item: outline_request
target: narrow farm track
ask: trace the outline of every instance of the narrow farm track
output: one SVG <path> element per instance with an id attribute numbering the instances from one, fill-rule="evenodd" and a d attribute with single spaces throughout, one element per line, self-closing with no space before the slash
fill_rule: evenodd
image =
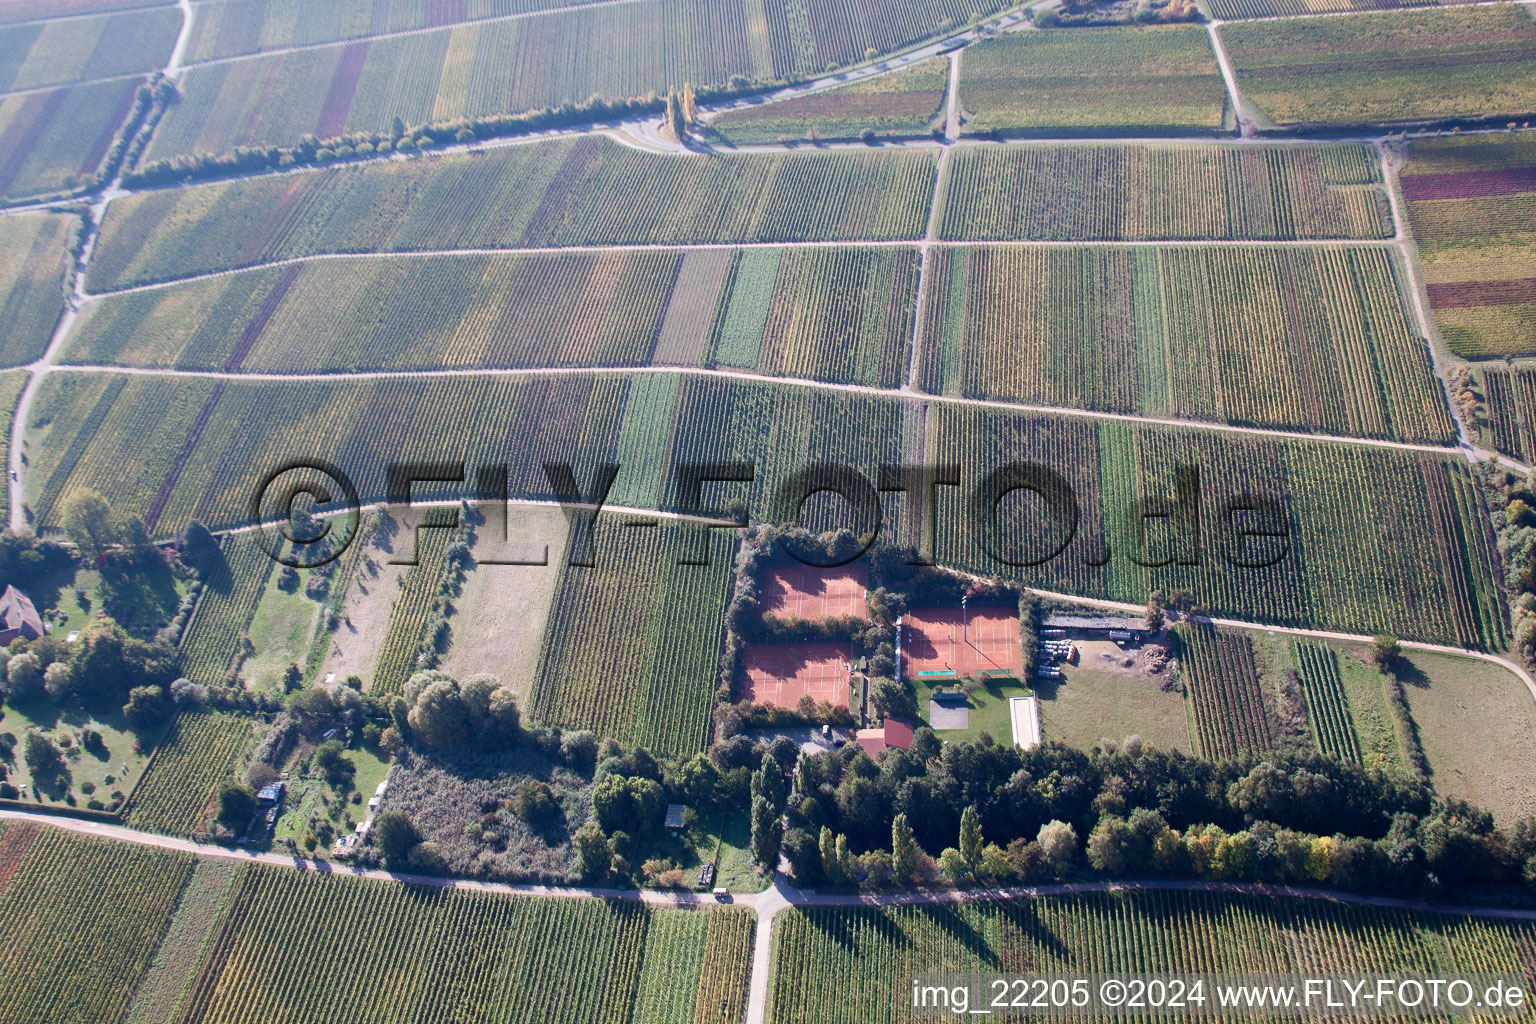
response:
<path id="1" fill-rule="evenodd" d="M 415 379 L 531 376 L 535 377 L 652 374 L 726 378 L 911 401 L 995 409 L 1083 419 L 1115 421 L 1236 434 L 1438 454 L 1455 454 L 1458 449 L 1426 444 L 1121 413 L 884 389 L 871 386 L 768 375 L 735 369 L 665 366 L 450 369 L 428 370 L 388 370 L 295 374 L 68 364 L 46 366 L 47 373 L 109 373 L 132 376 L 182 377 L 261 382 L 340 382 L 411 378 Z M 1490 458 L 1494 454 L 1473 449 L 1474 453 Z"/>
<path id="2" fill-rule="evenodd" d="M 1246 113 L 1233 69 L 1218 30 L 1223 23 L 1220 19 L 1213 19 L 1206 24 L 1213 52 L 1216 58 L 1232 109 L 1239 136 L 1243 138 L 1253 137 L 1254 127 L 1251 119 Z"/>

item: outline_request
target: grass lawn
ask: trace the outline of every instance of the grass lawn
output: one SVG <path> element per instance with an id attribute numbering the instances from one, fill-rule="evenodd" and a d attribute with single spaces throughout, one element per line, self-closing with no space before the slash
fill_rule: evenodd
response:
<path id="1" fill-rule="evenodd" d="M 8 781 L 18 787 L 26 785 L 25 799 L 40 806 L 84 806 L 93 798 L 110 805 L 113 791 L 126 794 L 141 774 L 154 744 L 147 744 L 144 754 L 134 753 L 135 736 L 129 731 L 120 711 L 98 711 L 89 714 L 75 709 L 61 710 L 46 699 L 17 707 L 7 704 L 0 719 L 0 734 L 14 735 L 16 742 L 7 762 Z M 64 784 L 39 794 L 22 755 L 22 741 L 28 729 L 34 727 L 50 735 L 59 746 L 67 736 L 70 744 L 64 748 L 67 774 Z M 80 737 L 85 729 L 92 729 L 101 734 L 103 746 L 88 751 L 81 748 Z M 87 784 L 95 791 L 87 795 L 81 788 Z M 161 738 L 158 734 L 149 738 L 156 743 Z"/>
<path id="2" fill-rule="evenodd" d="M 299 586 L 291 593 L 278 587 L 280 572 L 272 572 L 247 630 L 256 653 L 244 660 L 241 671 L 249 687 L 257 689 L 281 689 L 284 674 L 291 664 L 304 668 L 318 616 L 322 606 L 305 595 L 308 571 L 299 571 Z"/>
<path id="3" fill-rule="evenodd" d="M 1397 726 L 1388 701 L 1386 678 L 1365 660 L 1365 647 L 1357 645 L 1331 644 L 1339 655 L 1340 676 L 1363 762 L 1368 767 L 1402 771 L 1409 770 L 1397 734 Z"/>
<path id="4" fill-rule="evenodd" d="M 750 845 L 750 823 L 746 811 L 738 809 L 722 814 L 717 837 L 719 841 L 715 885 L 726 887 L 732 892 L 751 893 L 762 892 L 767 886 L 767 880 L 755 872 L 751 862 Z"/>
<path id="5" fill-rule="evenodd" d="M 319 824 L 315 817 L 329 818 L 337 836 L 352 832 L 354 823 L 363 821 L 368 813 L 367 805 L 379 783 L 387 777 L 391 763 L 380 757 L 376 749 L 359 747 L 346 750 L 342 756 L 354 766 L 355 772 L 352 787 L 340 793 L 317 774 L 311 775 L 290 774 L 284 812 L 275 824 L 272 845 L 281 846 L 290 839 L 302 849 L 305 836 L 311 832 L 311 823 Z M 329 843 L 313 850 L 314 856 L 329 857 Z M 294 764 L 312 748 L 304 747 L 289 763 Z M 360 798 L 353 803 L 354 793 Z"/>
<path id="6" fill-rule="evenodd" d="M 985 679 L 968 692 L 969 716 L 967 729 L 934 730 L 937 737 L 950 742 L 976 741 L 982 732 L 987 732 L 1001 745 L 1011 745 L 1013 741 L 1008 698 L 1028 695 L 1030 690 L 1015 678 Z M 910 680 L 916 694 L 919 711 L 926 725 L 929 701 L 935 689 L 942 687 L 953 691 L 955 679 L 920 679 Z"/>
<path id="7" fill-rule="evenodd" d="M 1466 799 L 1493 812 L 1500 825 L 1508 826 L 1521 817 L 1536 813 L 1536 701 L 1518 676 L 1498 665 L 1477 659 L 1413 651 L 1407 652 L 1410 668 L 1403 672 L 1405 694 L 1438 792 Z"/>
<path id="8" fill-rule="evenodd" d="M 1183 693 L 1161 689 L 1165 677 L 1148 677 L 1079 664 L 1063 666 L 1063 680 L 1037 680 L 1036 692 L 1041 702 L 1042 738 L 1089 751 L 1103 739 L 1120 740 L 1131 735 L 1139 735 L 1146 744 L 1165 750 L 1193 752 Z"/>
<path id="9" fill-rule="evenodd" d="M 567 524 L 563 513 L 557 508 L 511 506 L 508 511 L 507 532 L 509 544 L 525 548 L 548 547 L 548 566 L 476 564 L 466 575 L 462 593 L 454 602 L 454 613 L 450 620 L 451 644 L 441 661 L 441 668 L 460 679 L 485 671 L 495 675 L 521 696 L 538 665 L 540 649 L 566 541 Z M 481 555 L 487 547 L 488 539 L 478 538 L 471 555 Z M 489 529 L 489 524 L 477 530 L 477 535 Z"/>

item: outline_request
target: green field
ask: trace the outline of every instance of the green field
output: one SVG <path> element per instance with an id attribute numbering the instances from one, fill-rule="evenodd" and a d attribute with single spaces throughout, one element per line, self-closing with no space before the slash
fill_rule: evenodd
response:
<path id="1" fill-rule="evenodd" d="M 1409 123 L 1454 118 L 1522 118 L 1536 112 L 1536 23 L 1520 4 L 1491 4 L 1353 16 L 1242 23 L 1218 27 L 1230 58 L 1241 94 L 1275 125 L 1336 125 Z"/>
<path id="2" fill-rule="evenodd" d="M 385 259 L 345 258 L 266 268 L 100 299 L 90 305 L 61 362 L 293 373 L 388 369 L 700 366 L 715 361 L 763 373 L 887 387 L 899 387 L 907 366 L 917 262 L 914 249 L 817 247 L 812 249 L 615 251 L 519 256 L 414 256 Z M 745 347 L 753 353 L 744 363 L 734 355 Z"/>
<path id="3" fill-rule="evenodd" d="M 14 821 L 0 823 L 0 947 L 8 952 L 0 961 L 0 1018 L 15 1024 L 83 1024 L 120 1019 L 149 966 L 193 867 L 193 857 L 136 845 L 81 838 L 60 829 Z"/>
<path id="4" fill-rule="evenodd" d="M 276 563 L 258 540 L 255 533 L 229 534 L 222 541 L 223 564 L 203 574 L 203 591 L 181 643 L 181 673 L 192 681 L 206 685 L 223 683 L 231 668 L 243 662 L 248 652 L 242 648 L 240 637 L 248 631 L 251 621 L 272 577 Z"/>
<path id="5" fill-rule="evenodd" d="M 1215 17 L 1225 20 L 1302 16 L 1314 14 L 1377 11 L 1384 8 L 1375 0 L 1209 0 L 1209 5 Z M 1400 5 L 1406 7 L 1448 5 L 1466 2 L 1478 2 L 1478 0 L 1411 0 Z"/>
<path id="6" fill-rule="evenodd" d="M 1347 969 L 1387 977 L 1424 969 L 1423 964 L 1454 964 L 1462 970 L 1521 973 L 1533 935 L 1530 922 L 1456 917 L 1446 914 L 1365 908 L 1321 901 L 1195 893 L 1128 892 L 916 907 L 823 907 L 787 910 L 775 918 L 769 1023 L 815 1021 L 819 1024 L 868 1024 L 914 1020 L 905 984 L 893 994 L 892 981 L 931 971 L 1059 976 L 1148 972 L 1325 973 Z"/>
<path id="7" fill-rule="evenodd" d="M 1417 139 L 1408 144 L 1400 181 L 1408 223 L 1418 250 L 1429 306 L 1442 339 L 1453 352 L 1474 360 L 1536 353 L 1536 219 L 1536 140 L 1519 134 Z"/>
<path id="8" fill-rule="evenodd" d="M 156 750 L 151 764 L 133 791 L 124 820 L 130 828 L 184 835 L 197 835 L 205 832 L 213 810 L 215 790 L 219 782 L 237 775 L 239 759 L 252 743 L 254 721 L 245 715 L 207 711 L 181 712 L 174 726 Z"/>
<path id="9" fill-rule="evenodd" d="M 1247 148 L 1206 144 L 1162 145 L 1084 144 L 977 147 L 954 152 L 946 175 L 940 237 L 951 240 L 1243 240 L 1366 239 L 1391 237 L 1393 229 L 1379 161 L 1371 148 L 1358 144 Z"/>
<path id="10" fill-rule="evenodd" d="M 223 153 L 238 145 L 290 145 L 307 133 L 323 139 L 350 133 L 387 131 L 395 117 L 410 125 L 560 106 L 597 96 L 623 98 L 666 93 L 688 81 L 697 86 L 723 86 L 734 78 L 765 82 L 816 74 L 897 49 L 1006 6 L 998 0 L 886 0 L 860 4 L 847 0 L 727 0 L 703 5 L 683 0 L 655 0 L 649 3 L 583 6 L 522 19 L 489 21 L 191 68 L 180 84 L 183 101 L 171 109 L 149 152 L 150 160 L 192 153 Z"/>
<path id="11" fill-rule="evenodd" d="M 1039 697 L 1043 740 L 1059 742 L 1089 751 L 1105 740 L 1119 741 L 1138 735 L 1148 746 L 1164 751 L 1179 750 L 1188 754 L 1194 751 L 1185 696 L 1176 688 L 1166 689 L 1168 670 L 1158 677 L 1114 668 L 1111 661 L 1101 656 L 1115 646 L 1107 641 L 1079 643 L 1080 663 L 1059 665 L 1064 677 L 1060 680 L 1034 680 L 1034 689 Z"/>
<path id="12" fill-rule="evenodd" d="M 961 62 L 959 101 L 966 117 L 966 133 L 1000 136 L 1093 134 L 1216 133 L 1229 121 L 1226 89 L 1206 31 L 1199 26 L 1092 27 L 1002 35 L 965 49 Z"/>
<path id="13" fill-rule="evenodd" d="M 1055 468 L 1072 486 L 1083 516 L 1073 548 L 1033 570 L 1011 568 L 986 557 L 968 523 L 968 488 L 940 488 L 940 561 L 986 576 L 996 572 L 1068 593 L 1141 602 L 1154 587 L 1191 589 L 1203 609 L 1229 616 L 1372 635 L 1384 630 L 1412 639 L 1501 648 L 1507 629 L 1494 587 L 1492 540 L 1465 462 L 1429 454 L 959 406 L 930 400 L 923 443 L 919 400 L 720 379 L 598 375 L 225 385 L 216 396 L 207 381 L 57 372 L 49 376 L 33 411 L 51 422 L 32 433 L 28 499 L 45 525 L 54 522 L 58 496 L 80 485 L 115 495 L 118 514 L 142 514 L 163 494 L 157 529 L 172 531 L 194 516 L 217 528 L 242 524 L 260 475 L 301 449 L 329 459 L 351 476 L 365 502 L 383 498 L 385 464 L 406 458 L 463 458 L 468 465 L 509 465 L 512 497 L 551 498 L 543 461 L 570 461 L 584 483 L 602 461 L 622 466 L 607 501 L 632 507 L 676 507 L 671 467 L 687 462 L 754 461 L 755 482 L 721 487 L 717 502 L 740 496 L 759 520 L 792 518 L 773 498 L 789 475 L 812 462 L 835 462 L 874 478 L 880 464 L 899 464 L 925 449 L 933 459 L 964 461 L 970 484 L 1006 461 L 1036 461 Z M 1145 570 L 1129 561 L 1123 513 L 1141 494 L 1171 493 L 1176 465 L 1196 466 L 1202 474 L 1203 543 L 1212 555 L 1202 565 Z M 1290 540 L 1278 564 L 1245 568 L 1226 564 L 1236 537 L 1222 513 L 1223 503 L 1245 495 L 1283 497 Z M 1001 519 L 1010 551 L 1031 535 L 1026 506 L 1008 506 Z M 816 529 L 855 524 L 840 501 L 806 517 Z M 1104 537 L 1117 557 L 1094 566 L 1094 537 Z M 901 530 L 901 503 L 890 501 L 883 529 Z M 421 497 L 458 495 L 429 488 Z"/>
<path id="14" fill-rule="evenodd" d="M 132 109 L 136 91 L 143 81 L 129 78 L 63 86 L 50 90 L 0 96 L 0 198 L 18 200 L 72 191 L 94 177 L 114 140 Z"/>
<path id="15" fill-rule="evenodd" d="M 1438 793 L 1468 800 L 1492 812 L 1499 823 L 1505 827 L 1536 812 L 1536 744 L 1532 738 L 1536 725 L 1536 698 L 1516 675 L 1502 666 L 1482 661 L 1409 650 L 1407 657 L 1408 667 L 1400 671 L 1404 692 Z"/>
<path id="16" fill-rule="evenodd" d="M 1426 346 L 1414 328 L 1395 259 L 1384 249 L 1143 248 L 939 247 L 931 272 L 920 375 L 923 389 L 940 394 L 1441 444 L 1449 443 L 1456 433 Z"/>
<path id="17" fill-rule="evenodd" d="M 595 566 L 569 565 L 573 551 L 568 547 L 543 640 L 542 655 L 527 706 L 533 718 L 554 724 L 587 729 L 669 755 L 690 754 L 705 747 L 718 677 L 720 638 L 730 583 L 731 540 L 716 530 L 707 545 L 710 565 L 679 565 L 681 524 L 670 520 L 648 528 L 611 517 L 601 520 L 594 532 Z"/>
<path id="18" fill-rule="evenodd" d="M 26 0 L 26 2 L 8 3 L 0 7 L 0 24 L 37 20 L 62 16 L 144 9 L 171 6 L 169 0 Z"/>
<path id="19" fill-rule="evenodd" d="M 362 1004 L 379 1024 L 424 1020 L 663 1024 L 744 1019 L 755 920 L 751 910 L 734 908 L 654 909 L 636 901 L 515 897 L 347 878 L 255 865 L 236 865 L 233 877 L 194 858 L 26 824 L 0 824 L 0 863 L 20 868 L 0 881 L 0 940 L 13 954 L 0 963 L 0 1015 L 13 1024 L 84 1024 L 116 1019 L 323 1024 L 350 1016 Z"/>
<path id="20" fill-rule="evenodd" d="M 949 60 L 934 58 L 874 78 L 803 97 L 788 98 L 728 111 L 709 120 L 704 136 L 710 141 L 737 146 L 793 141 L 852 139 L 871 131 L 876 138 L 901 138 L 927 135 L 937 127 L 942 128 L 949 76 Z"/>
<path id="21" fill-rule="evenodd" d="M 473 0 L 446 7 L 417 0 L 400 0 L 381 6 L 370 0 L 227 0 L 198 12 L 189 37 L 186 60 L 196 62 L 296 46 L 310 46 L 382 33 L 398 33 L 465 22 L 535 13 L 551 8 L 577 7 L 583 0 Z"/>
<path id="22" fill-rule="evenodd" d="M 836 152 L 747 156 L 669 156 L 634 150 L 600 138 L 515 145 L 480 154 L 457 154 L 136 194 L 111 204 L 87 279 L 93 292 L 319 253 L 427 251 L 463 248 L 917 238 L 924 228 L 935 170 L 933 153 Z"/>
<path id="23" fill-rule="evenodd" d="M 0 409 L 5 412 L 0 421 L 4 429 L 4 436 L 0 443 L 0 457 L 9 468 L 11 429 L 16 408 L 27 382 L 28 374 L 22 371 L 0 372 Z M 5 522 L 9 523 L 9 486 L 0 497 L 0 517 L 4 517 Z"/>
<path id="24" fill-rule="evenodd" d="M 162 68 L 169 57 L 182 22 L 181 12 L 173 6 L 48 22 L 34 22 L 0 28 L 0 92 L 15 92 L 82 81 L 133 75 Z"/>
<path id="25" fill-rule="evenodd" d="M 24 790 L 23 802 L 42 811 L 67 808 L 116 810 L 143 772 L 157 733 L 136 734 L 118 708 L 86 710 L 76 707 L 60 708 L 47 698 L 19 703 L 6 702 L 0 722 L 0 731 L 19 740 L 7 765 L 7 782 Z M 22 753 L 20 741 L 33 727 L 50 737 L 63 751 L 65 771 L 57 783 L 39 788 Z M 101 744 L 86 750 L 82 741 L 84 731 L 95 731 L 101 738 Z M 137 748 L 141 737 L 143 741 L 143 753 Z"/>
<path id="26" fill-rule="evenodd" d="M 1187 695 L 1199 751 L 1207 759 L 1231 760 L 1246 755 L 1261 754 L 1272 747 L 1270 722 L 1256 668 L 1250 639 L 1247 633 L 1181 625 L 1176 629 L 1181 657 L 1181 679 Z"/>
<path id="27" fill-rule="evenodd" d="M 7 327 L 4 339 L 0 341 L 0 367 L 27 364 L 41 356 L 64 309 L 67 287 L 68 249 L 80 220 L 70 215 L 28 213 L 0 218 L 0 315 Z"/>

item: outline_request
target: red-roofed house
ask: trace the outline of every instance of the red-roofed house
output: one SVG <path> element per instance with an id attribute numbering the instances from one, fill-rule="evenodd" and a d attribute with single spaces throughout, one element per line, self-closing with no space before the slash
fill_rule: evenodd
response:
<path id="1" fill-rule="evenodd" d="M 6 646 L 19 637 L 37 639 L 43 635 L 43 624 L 31 600 L 13 586 L 7 585 L 0 597 L 0 647 Z"/>
<path id="2" fill-rule="evenodd" d="M 882 727 L 870 728 L 858 730 L 855 736 L 856 742 L 873 758 L 889 747 L 909 749 L 913 741 L 914 731 L 910 724 L 887 718 Z"/>

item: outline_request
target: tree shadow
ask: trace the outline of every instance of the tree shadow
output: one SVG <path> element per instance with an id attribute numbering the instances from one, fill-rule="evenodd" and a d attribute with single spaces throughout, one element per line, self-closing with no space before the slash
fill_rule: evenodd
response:
<path id="1" fill-rule="evenodd" d="M 1393 670 L 1393 675 L 1404 685 L 1422 689 L 1429 689 L 1431 685 L 1431 680 L 1421 669 L 1406 658 L 1399 658 L 1397 663 Z"/>

